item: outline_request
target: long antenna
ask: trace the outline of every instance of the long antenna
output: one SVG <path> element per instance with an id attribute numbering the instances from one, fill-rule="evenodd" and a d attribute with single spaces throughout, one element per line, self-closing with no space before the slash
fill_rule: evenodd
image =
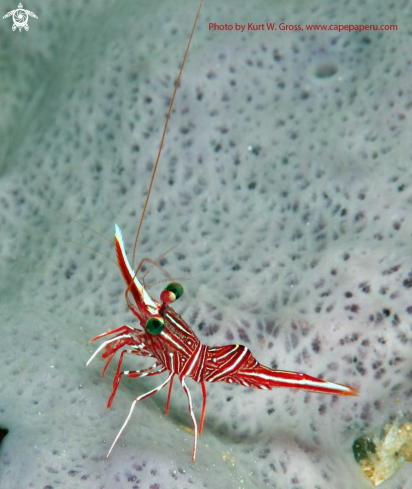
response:
<path id="1" fill-rule="evenodd" d="M 134 243 L 132 259 L 132 268 L 134 269 L 135 256 L 138 239 L 142 225 L 145 215 L 153 184 L 164 142 L 166 132 L 172 109 L 176 93 L 178 88 L 185 63 L 189 49 L 201 8 L 203 4 L 203 0 L 201 0 L 195 19 L 190 36 L 183 59 L 178 77 L 175 86 L 164 127 L 155 165 L 152 174 L 149 186 L 147 195 L 137 231 Z"/>

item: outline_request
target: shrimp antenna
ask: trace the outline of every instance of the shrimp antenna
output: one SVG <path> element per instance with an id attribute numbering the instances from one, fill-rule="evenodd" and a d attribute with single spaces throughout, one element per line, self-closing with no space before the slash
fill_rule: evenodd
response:
<path id="1" fill-rule="evenodd" d="M 63 241 L 70 243 L 75 244 L 81 247 L 89 250 L 96 254 L 98 254 L 113 262 L 116 266 L 118 266 L 117 262 L 104 253 L 100 252 L 93 248 L 78 242 L 62 237 L 58 236 L 54 236 L 54 238 Z"/>
<path id="2" fill-rule="evenodd" d="M 144 206 L 140 220 L 134 243 L 132 259 L 132 268 L 134 268 L 135 257 L 138 239 L 146 211 L 152 188 L 153 183 L 157 169 L 161 154 L 165 137 L 166 132 L 172 109 L 175 97 L 179 84 L 191 42 L 195 29 L 202 5 L 203 5 L 203 0 L 201 0 L 195 19 L 189 39 L 183 59 L 170 104 L 160 143 L 156 160 L 154 168 L 152 174 Z"/>

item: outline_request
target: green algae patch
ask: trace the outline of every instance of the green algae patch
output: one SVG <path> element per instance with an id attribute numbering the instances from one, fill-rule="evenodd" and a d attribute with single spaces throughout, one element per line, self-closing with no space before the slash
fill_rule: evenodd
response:
<path id="1" fill-rule="evenodd" d="M 352 448 L 355 459 L 361 467 L 366 477 L 376 486 L 382 483 L 393 474 L 399 470 L 403 463 L 412 461 L 412 424 L 408 423 L 401 426 L 398 419 L 393 424 L 385 426 L 381 437 L 366 436 L 360 437 L 354 441 Z"/>

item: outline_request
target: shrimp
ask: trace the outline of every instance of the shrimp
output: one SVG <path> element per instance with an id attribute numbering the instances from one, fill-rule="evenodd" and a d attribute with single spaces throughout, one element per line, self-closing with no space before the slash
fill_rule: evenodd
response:
<path id="1" fill-rule="evenodd" d="M 140 281 L 137 276 L 143 264 L 148 262 L 164 271 L 156 261 L 145 258 L 134 268 L 135 255 L 139 236 L 157 169 L 173 104 L 203 1 L 199 6 L 172 97 L 146 199 L 135 238 L 131 265 L 128 261 L 120 228 L 116 224 L 114 241 L 118 265 L 126 285 L 125 296 L 128 307 L 139 322 L 134 326 L 124 325 L 96 336 L 90 342 L 109 337 L 101 344 L 90 358 L 87 365 L 101 352 L 101 358 L 107 360 L 102 373 L 103 376 L 117 352 L 121 351 L 114 378 L 112 391 L 106 407 L 111 407 L 122 377 L 136 378 L 147 377 L 167 373 L 167 378 L 158 386 L 134 399 L 128 414 L 107 455 L 109 457 L 131 418 L 137 403 L 155 394 L 168 385 L 169 389 L 166 406 L 166 414 L 168 413 L 174 377 L 177 376 L 187 398 L 194 434 L 192 461 L 195 461 L 198 437 L 202 433 L 206 407 L 206 382 L 226 382 L 230 384 L 239 384 L 245 387 L 269 390 L 278 387 L 286 387 L 324 394 L 351 396 L 359 395 L 353 387 L 327 381 L 301 373 L 272 369 L 260 364 L 247 347 L 237 344 L 221 346 L 208 346 L 203 344 L 189 325 L 169 306 L 183 295 L 183 286 L 173 281 L 165 287 L 160 296 L 160 302 L 151 297 L 147 290 L 144 280 Z M 134 355 L 154 358 L 154 363 L 151 367 L 140 370 L 121 371 L 124 355 Z M 199 383 L 202 389 L 203 403 L 199 427 L 194 412 L 191 395 L 186 383 L 188 377 Z"/>

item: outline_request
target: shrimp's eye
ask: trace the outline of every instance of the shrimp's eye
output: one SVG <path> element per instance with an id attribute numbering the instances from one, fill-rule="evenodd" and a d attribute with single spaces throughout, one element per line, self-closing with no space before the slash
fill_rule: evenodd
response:
<path id="1" fill-rule="evenodd" d="M 146 323 L 146 328 L 147 332 L 153 335 L 157 335 L 161 333 L 164 327 L 164 321 L 162 317 L 160 316 L 154 316 L 150 318 L 149 318 Z"/>
<path id="2" fill-rule="evenodd" d="M 181 284 L 177 283 L 169 283 L 162 292 L 160 298 L 162 302 L 170 303 L 173 302 L 178 299 L 182 296 L 184 290 Z"/>

